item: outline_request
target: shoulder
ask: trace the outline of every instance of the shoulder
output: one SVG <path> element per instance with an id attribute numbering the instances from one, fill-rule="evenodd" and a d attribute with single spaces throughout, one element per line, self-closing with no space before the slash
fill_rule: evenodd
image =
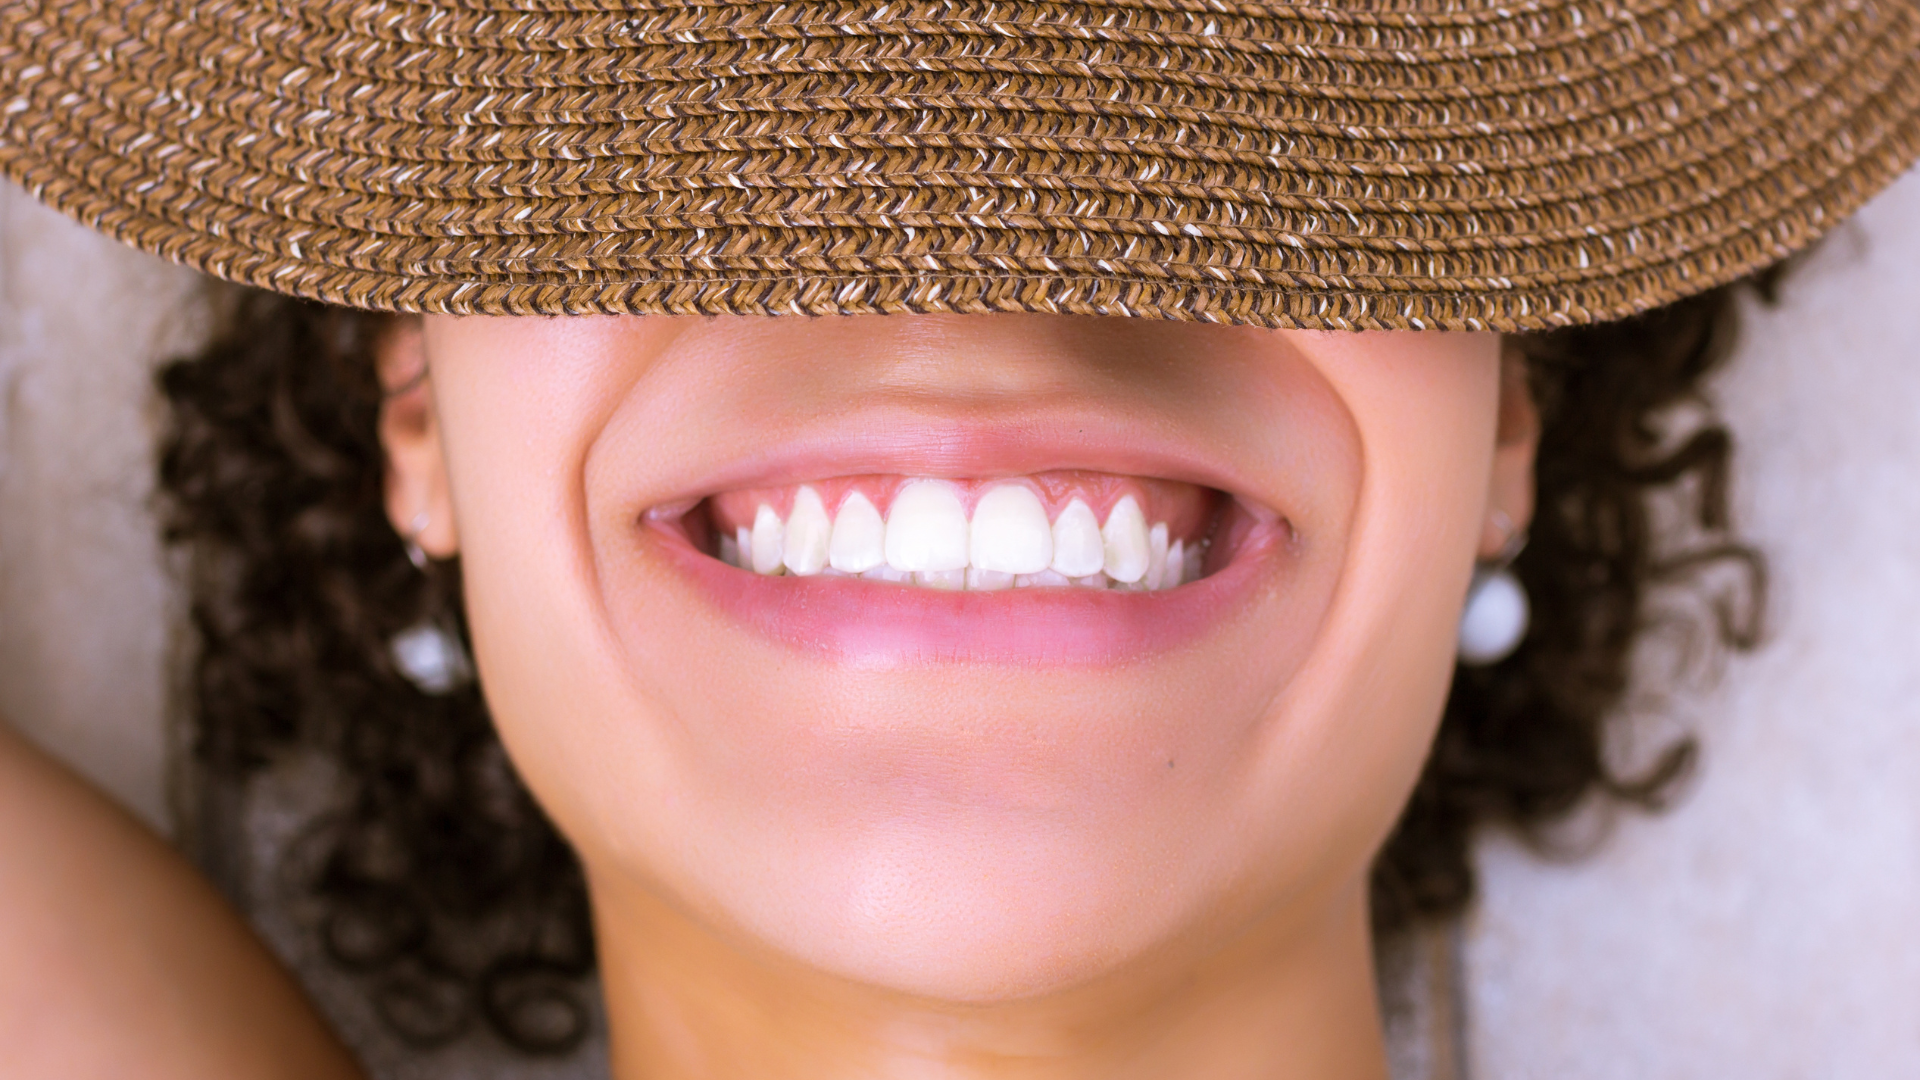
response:
<path id="1" fill-rule="evenodd" d="M 0 723 L 0 957 L 0 1075 L 27 1080 L 42 1077 L 247 1078 L 345 1080 L 362 1075 L 297 988 L 222 898 L 174 851 L 99 793 Z"/>

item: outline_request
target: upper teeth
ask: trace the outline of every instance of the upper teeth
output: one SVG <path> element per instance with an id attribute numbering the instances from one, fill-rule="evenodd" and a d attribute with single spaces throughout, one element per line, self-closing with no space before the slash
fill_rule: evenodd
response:
<path id="1" fill-rule="evenodd" d="M 800 486 L 785 521 L 767 503 L 759 505 L 752 524 L 719 541 L 722 560 L 761 574 L 848 575 L 941 588 L 986 590 L 1050 584 L 1161 590 L 1198 578 L 1203 545 L 1171 540 L 1166 523 L 1149 524 L 1133 495 L 1123 496 L 1112 508 L 1103 527 L 1085 501 L 1074 498 L 1051 523 L 1039 497 L 1025 485 L 1003 484 L 990 488 L 979 497 L 970 520 L 959 493 L 947 483 L 915 479 L 899 489 L 884 520 L 871 501 L 859 492 L 850 493 L 833 517 L 815 488 Z"/>

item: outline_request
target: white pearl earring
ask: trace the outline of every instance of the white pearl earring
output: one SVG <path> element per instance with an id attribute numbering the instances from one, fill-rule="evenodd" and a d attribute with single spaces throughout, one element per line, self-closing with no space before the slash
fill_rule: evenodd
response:
<path id="1" fill-rule="evenodd" d="M 390 657 L 399 673 L 423 693 L 430 695 L 444 695 L 470 682 L 473 677 L 472 663 L 457 635 L 438 621 L 427 620 L 413 626 L 396 635 L 389 643 Z M 422 510 L 411 520 L 403 538 L 407 557 L 416 570 L 424 572 L 428 569 L 429 557 L 417 541 L 431 522 L 428 513 Z"/>
<path id="2" fill-rule="evenodd" d="M 394 637 L 390 643 L 390 654 L 397 670 L 420 691 L 429 695 L 444 695 L 468 683 L 473 677 L 472 664 L 456 634 L 438 622 L 426 621 L 409 628 Z"/>
<path id="3" fill-rule="evenodd" d="M 1468 666 L 1489 666 L 1510 657 L 1524 639 L 1530 624 L 1530 604 L 1524 588 L 1509 568 L 1526 545 L 1526 533 L 1513 529 L 1503 512 L 1494 511 L 1503 529 L 1509 531 L 1509 539 L 1498 556 L 1475 570 L 1460 620 L 1457 646 L 1459 663 Z"/>

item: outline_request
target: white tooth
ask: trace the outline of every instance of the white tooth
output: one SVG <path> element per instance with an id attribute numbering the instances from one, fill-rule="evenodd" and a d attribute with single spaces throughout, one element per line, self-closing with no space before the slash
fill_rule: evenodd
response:
<path id="1" fill-rule="evenodd" d="M 886 527 L 878 511 L 864 495 L 854 492 L 842 503 L 833 526 L 829 550 L 829 562 L 834 569 L 859 574 L 884 565 Z"/>
<path id="2" fill-rule="evenodd" d="M 940 572 L 964 570 L 968 564 L 968 523 L 966 513 L 958 494 L 950 485 L 935 481 L 913 481 L 902 487 L 895 497 L 888 513 L 885 542 L 885 555 L 888 565 L 900 570 Z"/>
<path id="3" fill-rule="evenodd" d="M 796 493 L 793 506 L 785 525 L 783 563 L 789 571 L 798 575 L 816 575 L 827 565 L 829 541 L 832 525 L 820 496 L 811 486 L 801 486 Z"/>
<path id="4" fill-rule="evenodd" d="M 967 571 L 962 568 L 952 570 L 926 570 L 914 572 L 913 577 L 916 584 L 936 589 L 957 591 L 965 588 L 967 583 Z"/>
<path id="5" fill-rule="evenodd" d="M 1019 575 L 1014 579 L 1016 588 L 1037 587 L 1062 587 L 1071 585 L 1071 580 L 1065 575 L 1055 570 L 1049 569 L 1035 574 Z"/>
<path id="6" fill-rule="evenodd" d="M 1198 542 L 1187 549 L 1184 556 L 1184 567 L 1182 577 L 1183 582 L 1190 582 L 1199 580 L 1201 576 L 1205 554 L 1205 543 Z"/>
<path id="7" fill-rule="evenodd" d="M 1097 518 L 1084 501 L 1073 499 L 1052 525 L 1053 555 L 1050 568 L 1069 578 L 1086 576 L 1100 571 L 1104 565 L 1104 549 Z"/>
<path id="8" fill-rule="evenodd" d="M 1102 534 L 1104 545 L 1104 572 L 1118 583 L 1131 584 L 1141 581 L 1148 568 L 1150 553 L 1147 524 L 1136 500 L 1129 495 L 1122 498 L 1110 513 Z"/>
<path id="9" fill-rule="evenodd" d="M 1185 563 L 1184 540 L 1175 539 L 1169 549 L 1166 560 L 1165 570 L 1162 577 L 1161 588 L 1174 588 L 1184 583 Z"/>
<path id="10" fill-rule="evenodd" d="M 752 530 L 749 548 L 751 567 L 754 572 L 765 575 L 778 574 L 782 567 L 783 525 L 780 519 L 769 506 L 762 504 L 758 508 Z"/>
<path id="11" fill-rule="evenodd" d="M 965 573 L 966 589 L 976 591 L 993 591 L 1011 588 L 1015 585 L 1016 575 L 1007 572 L 974 568 L 969 568 Z"/>
<path id="12" fill-rule="evenodd" d="M 1147 571 L 1143 579 L 1144 586 L 1151 591 L 1164 587 L 1169 556 L 1168 529 L 1166 523 L 1155 523 L 1149 532 L 1149 562 Z"/>
<path id="13" fill-rule="evenodd" d="M 735 542 L 739 555 L 741 568 L 751 569 L 752 532 L 748 526 L 742 526 L 737 529 Z"/>
<path id="14" fill-rule="evenodd" d="M 971 521 L 969 555 L 971 567 L 1010 574 L 1035 573 L 1048 568 L 1053 558 L 1052 528 L 1040 499 L 1028 488 L 1012 483 L 989 488 L 977 501 Z"/>
<path id="15" fill-rule="evenodd" d="M 858 576 L 847 572 L 838 570 L 830 566 L 822 568 L 819 576 L 834 578 L 848 578 Z"/>
<path id="16" fill-rule="evenodd" d="M 897 570 L 883 564 L 863 572 L 859 576 L 863 579 L 898 584 L 910 583 L 914 576 L 912 572 Z"/>
<path id="17" fill-rule="evenodd" d="M 1103 573 L 1096 573 L 1091 575 L 1071 579 L 1071 584 L 1076 587 L 1099 589 L 1107 589 L 1111 583 L 1109 578 Z"/>
<path id="18" fill-rule="evenodd" d="M 729 566 L 740 567 L 740 549 L 736 539 L 723 535 L 719 540 L 718 558 Z"/>

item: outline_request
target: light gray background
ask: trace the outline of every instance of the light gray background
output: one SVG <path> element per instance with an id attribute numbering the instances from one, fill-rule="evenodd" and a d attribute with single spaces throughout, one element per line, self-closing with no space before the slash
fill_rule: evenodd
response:
<path id="1" fill-rule="evenodd" d="M 1920 175 L 1909 176 L 1826 242 L 1788 285 L 1781 309 L 1754 313 L 1746 345 L 1718 394 L 1739 438 L 1736 497 L 1741 526 L 1774 560 L 1773 634 L 1760 652 L 1729 661 L 1717 685 L 1689 684 L 1639 705 L 1634 741 L 1643 749 L 1675 730 L 1701 735 L 1704 766 L 1676 809 L 1657 818 L 1622 817 L 1599 849 L 1579 860 L 1544 860 L 1499 837 L 1485 844 L 1486 898 L 1466 927 L 1467 1045 L 1475 1078 L 1920 1077 L 1920 954 L 1912 924 L 1920 909 L 1920 530 Z M 166 672 L 176 610 L 148 515 L 152 360 L 190 344 L 199 325 L 192 275 L 91 235 L 0 184 L 0 713 L 118 795 L 147 820 L 165 826 Z"/>

